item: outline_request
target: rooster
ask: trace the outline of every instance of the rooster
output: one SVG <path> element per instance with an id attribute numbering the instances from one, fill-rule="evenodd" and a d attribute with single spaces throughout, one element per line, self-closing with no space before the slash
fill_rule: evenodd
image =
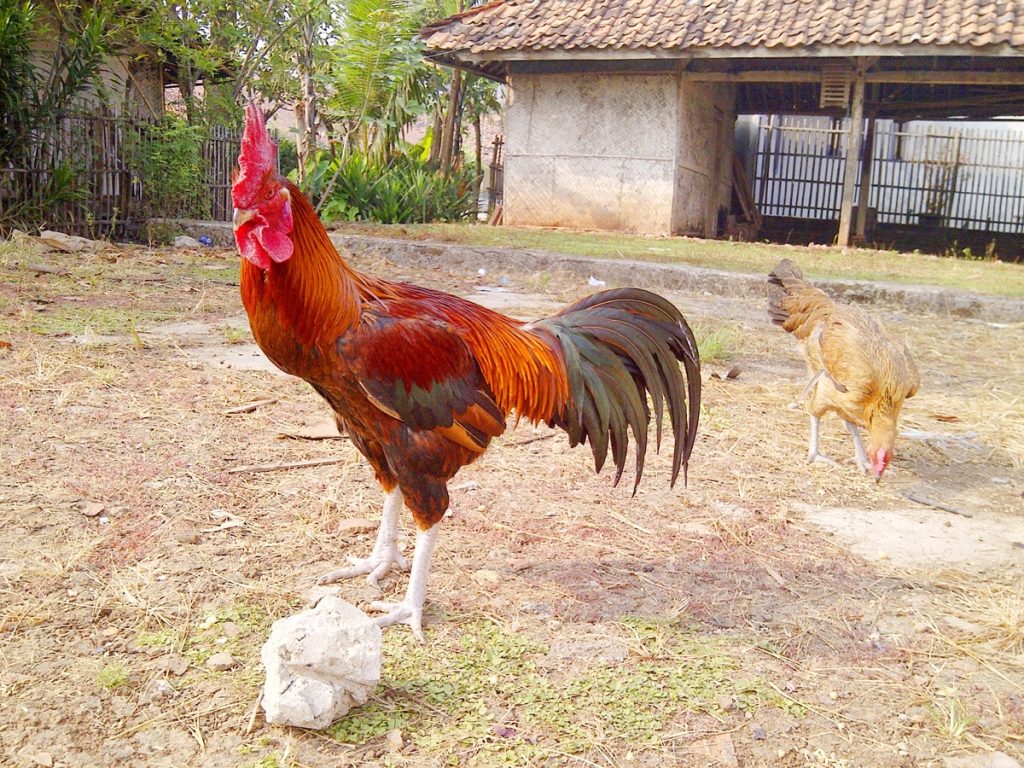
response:
<path id="1" fill-rule="evenodd" d="M 571 445 L 589 442 L 599 472 L 610 449 L 619 482 L 626 462 L 629 429 L 634 434 L 637 485 L 643 472 L 652 399 L 659 443 L 665 402 L 675 437 L 671 483 L 686 466 L 695 441 L 701 393 L 699 359 L 693 333 L 675 306 L 660 296 L 635 288 L 605 291 L 578 302 L 553 317 L 524 324 L 463 299 L 434 290 L 377 278 L 354 270 L 337 251 L 306 197 L 276 171 L 276 151 L 258 107 L 248 106 L 237 174 L 232 187 L 235 238 L 241 255 L 241 294 L 255 340 L 275 366 L 308 382 L 327 401 L 357 450 L 368 460 L 385 493 L 383 513 L 372 553 L 320 578 L 322 584 L 364 574 L 373 586 L 394 567 L 407 568 L 395 545 L 399 513 L 406 505 L 418 527 L 407 591 L 400 603 L 373 603 L 380 627 L 405 622 L 422 641 L 422 614 L 430 558 L 449 499 L 447 483 L 462 468 L 482 455 L 492 439 L 502 434 L 510 411 L 533 423 L 543 422 L 567 431 Z"/>
<path id="2" fill-rule="evenodd" d="M 804 391 L 810 416 L 809 462 L 833 462 L 819 449 L 819 424 L 821 416 L 831 411 L 842 419 L 852 437 L 857 465 L 864 472 L 872 472 L 878 482 L 893 457 L 898 420 L 904 400 L 913 396 L 919 388 L 919 375 L 913 356 L 905 345 L 890 338 L 877 321 L 858 308 L 839 305 L 805 280 L 799 266 L 784 258 L 769 275 L 770 292 L 769 314 L 773 322 L 792 334 L 799 340 L 811 377 Z M 858 427 L 866 429 L 867 449 L 861 441 Z"/>

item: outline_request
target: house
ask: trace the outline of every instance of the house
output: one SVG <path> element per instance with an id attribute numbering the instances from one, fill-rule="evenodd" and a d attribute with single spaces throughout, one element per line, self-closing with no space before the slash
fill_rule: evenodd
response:
<path id="1" fill-rule="evenodd" d="M 843 160 L 840 213 L 836 236 L 844 244 L 865 230 L 866 205 L 854 214 L 862 177 L 865 128 L 875 119 L 983 118 L 1024 113 L 1024 9 L 1019 2 L 944 0 L 838 0 L 824 4 L 815 0 L 630 0 L 496 0 L 427 26 L 421 33 L 427 57 L 439 63 L 466 69 L 509 84 L 510 95 L 506 121 L 504 220 L 510 224 L 583 227 L 655 234 L 719 235 L 734 193 L 733 131 L 738 114 L 817 115 L 848 119 L 838 150 Z"/>

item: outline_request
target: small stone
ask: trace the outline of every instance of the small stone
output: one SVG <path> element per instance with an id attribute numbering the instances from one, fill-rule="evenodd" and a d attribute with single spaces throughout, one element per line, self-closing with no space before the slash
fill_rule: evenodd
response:
<path id="1" fill-rule="evenodd" d="M 234 667 L 238 664 L 237 660 L 228 652 L 219 652 L 208 658 L 206 662 L 206 667 L 211 670 L 216 671 L 225 671 Z"/>
<path id="2" fill-rule="evenodd" d="M 767 738 L 767 734 L 762 727 L 756 724 L 752 724 L 750 727 L 751 735 L 754 740 L 764 740 Z"/>
<path id="3" fill-rule="evenodd" d="M 79 510 L 85 517 L 96 517 L 105 509 L 104 505 L 98 502 L 90 501 L 84 501 L 79 503 Z"/>
<path id="4" fill-rule="evenodd" d="M 404 746 L 404 740 L 403 735 L 400 729 L 394 729 L 387 732 L 385 736 L 385 741 L 389 749 L 393 752 L 399 752 Z"/>
<path id="5" fill-rule="evenodd" d="M 236 623 L 228 621 L 224 623 L 221 628 L 226 638 L 231 639 L 239 637 L 241 633 L 241 628 Z"/>
<path id="6" fill-rule="evenodd" d="M 164 679 L 156 679 L 146 688 L 140 696 L 140 703 L 146 704 L 175 697 L 178 692 Z"/>
<path id="7" fill-rule="evenodd" d="M 732 710 L 735 706 L 735 700 L 730 696 L 720 696 L 717 700 L 717 704 L 722 710 L 727 712 Z"/>
<path id="8" fill-rule="evenodd" d="M 364 533 L 377 531 L 379 523 L 374 521 L 362 518 L 347 518 L 338 521 L 336 525 L 336 532 L 340 534 L 351 533 Z"/>
<path id="9" fill-rule="evenodd" d="M 496 571 L 489 569 L 478 569 L 472 573 L 473 580 L 482 585 L 489 584 L 498 584 L 501 580 L 501 575 Z"/>
<path id="10" fill-rule="evenodd" d="M 1021 768 L 1021 764 L 1016 760 L 1002 752 L 993 752 L 957 757 L 946 757 L 945 768 Z"/>
<path id="11" fill-rule="evenodd" d="M 201 537 L 196 531 L 184 531 L 183 532 L 179 532 L 174 535 L 174 539 L 179 543 L 192 545 L 200 543 Z"/>
<path id="12" fill-rule="evenodd" d="M 189 668 L 189 664 L 188 660 L 178 654 L 173 654 L 163 658 L 158 666 L 166 672 L 175 676 L 180 676 L 186 673 Z"/>
<path id="13" fill-rule="evenodd" d="M 197 248 L 200 246 L 200 242 L 194 238 L 182 235 L 175 237 L 173 243 L 174 247 L 186 247 Z"/>

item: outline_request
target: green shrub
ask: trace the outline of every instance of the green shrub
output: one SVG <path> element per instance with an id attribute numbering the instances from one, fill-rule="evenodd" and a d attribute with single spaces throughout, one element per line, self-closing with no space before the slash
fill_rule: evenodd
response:
<path id="1" fill-rule="evenodd" d="M 325 220 L 368 221 L 383 223 L 412 223 L 461 220 L 474 217 L 477 210 L 473 172 L 467 168 L 445 176 L 419 158 L 419 149 L 414 147 L 409 154 L 397 156 L 385 164 L 376 162 L 359 153 L 351 156 L 342 164 L 322 152 L 312 159 L 306 181 L 307 191 L 317 200 L 325 194 L 330 195 L 322 206 L 321 214 Z"/>
<path id="2" fill-rule="evenodd" d="M 142 180 L 147 209 L 151 216 L 162 217 L 208 218 L 210 214 L 209 194 L 205 184 L 206 174 L 201 152 L 203 129 L 187 125 L 183 119 L 167 115 L 161 122 L 146 127 L 138 151 L 138 167 Z"/>

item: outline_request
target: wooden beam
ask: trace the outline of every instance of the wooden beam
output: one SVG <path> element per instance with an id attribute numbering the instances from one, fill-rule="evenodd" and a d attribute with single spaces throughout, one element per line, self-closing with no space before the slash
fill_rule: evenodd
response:
<path id="1" fill-rule="evenodd" d="M 706 82 L 752 83 L 756 82 L 771 83 L 816 83 L 822 80 L 822 72 L 815 70 L 745 70 L 736 72 L 717 72 L 683 71 L 682 78 L 689 81 Z"/>
<path id="2" fill-rule="evenodd" d="M 873 160 L 873 151 L 875 132 L 875 116 L 869 116 L 863 146 L 861 172 L 855 232 L 858 241 L 863 242 L 865 238 Z"/>
<path id="3" fill-rule="evenodd" d="M 1024 85 L 1024 71 L 957 71 L 953 70 L 941 71 L 909 71 L 888 71 L 871 72 L 865 73 L 865 82 L 870 83 L 939 85 L 976 85 L 1007 86 Z"/>
<path id="4" fill-rule="evenodd" d="M 865 73 L 865 83 L 937 85 L 980 85 L 1011 86 L 1024 85 L 1024 72 L 905 71 L 893 72 L 880 71 Z M 822 73 L 817 70 L 744 70 L 735 72 L 717 72 L 683 71 L 682 76 L 685 80 L 707 82 L 758 83 L 816 83 L 821 81 Z"/>
<path id="5" fill-rule="evenodd" d="M 851 101 L 850 129 L 847 135 L 846 150 L 839 229 L 837 244 L 841 246 L 848 246 L 850 242 L 854 194 L 857 182 L 856 171 L 863 134 L 865 89 L 863 71 L 858 71 L 853 83 L 853 89 Z"/>

